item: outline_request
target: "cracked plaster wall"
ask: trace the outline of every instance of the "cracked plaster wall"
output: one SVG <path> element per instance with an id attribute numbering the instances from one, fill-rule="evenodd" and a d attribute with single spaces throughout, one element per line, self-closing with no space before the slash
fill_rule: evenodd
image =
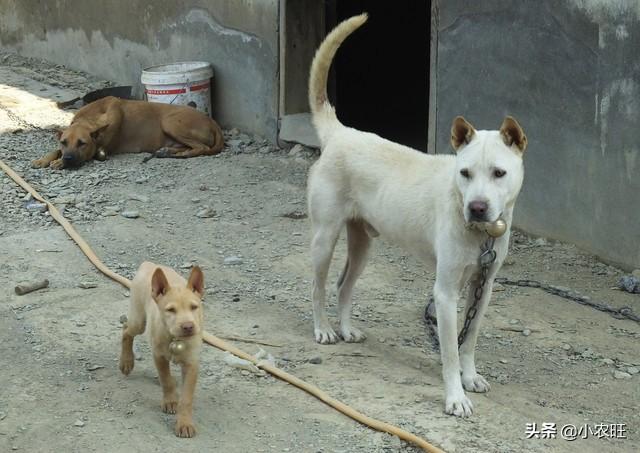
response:
<path id="1" fill-rule="evenodd" d="M 448 141 L 450 124 L 455 115 L 462 114 L 479 129 L 497 129 L 505 115 L 512 114 L 521 122 L 530 140 L 525 159 L 525 183 L 516 208 L 516 225 L 533 233 L 575 243 L 611 262 L 630 268 L 640 268 L 640 43 L 640 0 L 554 0 L 524 1 L 490 0 L 484 1 L 438 0 L 437 102 L 437 152 L 450 152 Z"/>
<path id="2" fill-rule="evenodd" d="M 214 117 L 224 126 L 233 126 L 275 141 L 277 132 L 278 0 L 184 0 L 179 2 L 162 0 L 113 0 L 96 2 L 83 0 L 0 0 L 0 47 L 28 56 L 41 58 L 124 84 L 134 84 L 137 94 L 141 95 L 140 75 L 143 68 L 153 65 L 176 61 L 201 60 L 210 62 L 214 68 L 213 99 Z"/>

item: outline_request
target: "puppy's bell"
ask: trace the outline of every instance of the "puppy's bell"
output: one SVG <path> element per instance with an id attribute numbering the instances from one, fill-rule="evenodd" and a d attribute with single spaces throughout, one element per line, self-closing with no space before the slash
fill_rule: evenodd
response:
<path id="1" fill-rule="evenodd" d="M 97 160 L 101 161 L 105 161 L 107 157 L 104 149 L 100 148 L 97 153 L 96 158 Z"/>
<path id="2" fill-rule="evenodd" d="M 186 347 L 183 341 L 177 340 L 173 340 L 169 345 L 169 349 L 172 354 L 179 354 L 183 352 L 184 351 Z"/>
<path id="3" fill-rule="evenodd" d="M 497 238 L 501 236 L 506 232 L 507 226 L 506 222 L 502 219 L 499 219 L 494 222 L 488 223 L 485 224 L 485 230 L 489 236 L 494 237 L 492 238 Z"/>

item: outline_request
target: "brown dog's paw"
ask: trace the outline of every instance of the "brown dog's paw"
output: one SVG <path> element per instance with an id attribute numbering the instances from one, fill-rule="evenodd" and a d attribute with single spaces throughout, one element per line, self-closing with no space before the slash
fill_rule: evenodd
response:
<path id="1" fill-rule="evenodd" d="M 64 163 L 62 159 L 60 158 L 52 161 L 51 162 L 49 166 L 53 169 L 59 170 L 64 168 Z"/>
<path id="2" fill-rule="evenodd" d="M 177 406 L 178 405 L 177 401 L 173 400 L 164 400 L 161 406 L 164 413 L 173 414 L 177 413 L 176 412 Z"/>
<path id="3" fill-rule="evenodd" d="M 131 354 L 131 356 L 121 356 L 120 360 L 119 367 L 120 370 L 123 374 L 128 376 L 133 369 L 134 367 L 134 358 Z"/>
<path id="4" fill-rule="evenodd" d="M 49 162 L 44 160 L 45 159 L 36 159 L 38 160 L 33 160 L 31 163 L 31 167 L 34 168 L 44 168 L 49 166 Z"/>
<path id="5" fill-rule="evenodd" d="M 166 158 L 173 157 L 173 153 L 171 149 L 167 147 L 163 147 L 153 152 L 153 156 L 157 158 Z"/>
<path id="6" fill-rule="evenodd" d="M 176 436 L 183 438 L 190 438 L 195 436 L 196 432 L 195 427 L 191 421 L 185 421 L 177 420 L 175 428 L 175 432 Z"/>

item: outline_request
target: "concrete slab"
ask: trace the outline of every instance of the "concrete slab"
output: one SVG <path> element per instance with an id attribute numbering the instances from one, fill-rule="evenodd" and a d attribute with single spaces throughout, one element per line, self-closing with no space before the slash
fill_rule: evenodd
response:
<path id="1" fill-rule="evenodd" d="M 73 113 L 60 110 L 56 103 L 70 100 L 81 95 L 78 93 L 43 83 L 18 73 L 12 68 L 0 66 L 0 121 L 0 133 L 8 132 L 26 128 L 28 124 L 43 128 L 66 126 L 72 118 Z"/>
<path id="2" fill-rule="evenodd" d="M 309 147 L 320 148 L 320 143 L 314 128 L 311 122 L 311 117 L 310 113 L 297 114 L 287 115 L 282 118 L 279 134 L 279 139 L 283 141 L 299 143 Z"/>

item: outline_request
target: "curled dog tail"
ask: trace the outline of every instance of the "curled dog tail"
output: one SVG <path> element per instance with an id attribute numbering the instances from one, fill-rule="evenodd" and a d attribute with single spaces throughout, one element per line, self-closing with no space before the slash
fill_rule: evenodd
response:
<path id="1" fill-rule="evenodd" d="M 324 40 L 318 49 L 312 62 L 309 80 L 309 99 L 313 123 L 323 146 L 334 125 L 339 124 L 334 109 L 329 102 L 327 94 L 327 82 L 329 69 L 336 52 L 344 40 L 367 20 L 367 13 L 349 18 L 336 26 Z"/>

